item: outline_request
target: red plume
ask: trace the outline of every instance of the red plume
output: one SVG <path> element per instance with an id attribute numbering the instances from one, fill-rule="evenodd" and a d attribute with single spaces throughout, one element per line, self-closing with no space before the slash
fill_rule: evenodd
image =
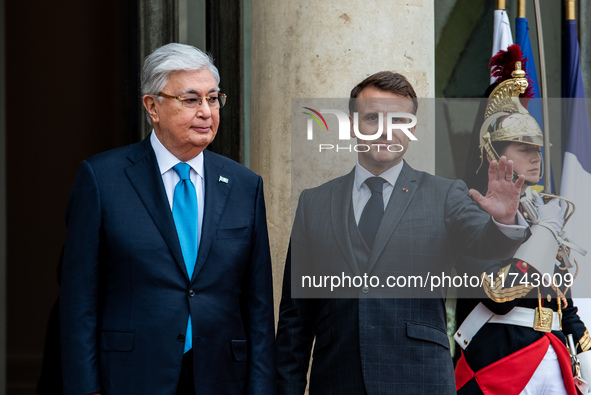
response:
<path id="1" fill-rule="evenodd" d="M 491 69 L 491 76 L 496 78 L 495 82 L 499 83 L 511 78 L 512 78 L 511 74 L 515 69 L 515 61 L 521 61 L 522 65 L 522 70 L 524 70 L 526 74 L 526 78 L 529 84 L 525 91 L 525 93 L 520 95 L 521 98 L 534 98 L 533 87 L 533 81 L 529 78 L 529 74 L 526 65 L 528 60 L 523 56 L 519 45 L 515 44 L 508 47 L 506 51 L 502 50 L 492 57 L 489 66 Z"/>

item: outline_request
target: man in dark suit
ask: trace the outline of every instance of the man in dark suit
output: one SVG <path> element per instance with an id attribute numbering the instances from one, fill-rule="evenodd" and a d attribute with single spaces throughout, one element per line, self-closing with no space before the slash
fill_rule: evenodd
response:
<path id="1" fill-rule="evenodd" d="M 388 277 L 409 279 L 413 276 L 450 274 L 455 257 L 459 252 L 487 258 L 509 257 L 525 237 L 525 225 L 515 225 L 522 176 L 513 182 L 513 164 L 502 157 L 489 174 L 491 191 L 484 197 L 475 191 L 469 191 L 462 181 L 451 181 L 412 169 L 403 159 L 410 138 L 400 129 L 395 130 L 390 141 L 387 137 L 387 112 L 416 114 L 418 104 L 413 88 L 403 76 L 389 72 L 380 72 L 369 77 L 351 90 L 350 113 L 358 112 L 358 128 L 361 136 L 378 135 L 376 140 L 358 138 L 358 143 L 370 146 L 368 152 L 359 152 L 357 164 L 351 173 L 301 193 L 295 218 L 285 272 L 277 336 L 278 358 L 278 389 L 280 394 L 304 394 L 312 346 L 315 339 L 309 387 L 311 394 L 455 394 L 453 367 L 446 332 L 445 289 L 438 288 L 432 293 L 425 293 L 416 285 L 397 288 L 384 287 Z M 361 279 L 365 276 L 379 278 L 381 286 L 365 282 L 330 291 L 325 287 L 306 287 L 303 282 L 304 275 L 318 279 L 332 275 Z M 383 134 L 376 135 L 382 113 Z"/>
<path id="2" fill-rule="evenodd" d="M 142 73 L 143 102 L 154 131 L 142 142 L 97 155 L 81 163 L 67 209 L 67 240 L 62 276 L 61 316 L 64 386 L 64 394 L 271 394 L 275 392 L 274 329 L 271 268 L 262 180 L 259 176 L 233 161 L 205 150 L 215 137 L 225 96 L 219 90 L 219 74 L 209 57 L 196 48 L 179 44 L 168 44 L 158 49 L 146 59 Z"/>

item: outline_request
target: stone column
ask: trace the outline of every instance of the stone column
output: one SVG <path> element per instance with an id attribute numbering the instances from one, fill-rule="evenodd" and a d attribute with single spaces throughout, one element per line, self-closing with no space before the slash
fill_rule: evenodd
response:
<path id="1" fill-rule="evenodd" d="M 419 97 L 434 97 L 434 2 L 427 0 L 382 0 L 367 2 L 348 0 L 304 1 L 276 0 L 256 0 L 252 5 L 251 138 L 251 168 L 264 178 L 268 221 L 274 269 L 275 293 L 276 303 L 280 298 L 282 277 L 292 220 L 290 196 L 291 190 L 291 165 L 293 160 L 306 161 L 305 157 L 292 158 L 290 149 L 291 133 L 290 119 L 292 98 L 347 98 L 353 86 L 371 74 L 384 70 L 396 71 L 406 75 L 414 86 Z M 422 131 L 420 148 L 411 146 L 405 157 L 415 168 L 434 172 L 434 131 Z"/>
<path id="2" fill-rule="evenodd" d="M 161 46 L 173 42 L 178 42 L 178 12 L 176 0 L 138 0 L 138 45 L 139 49 L 138 54 L 138 69 L 141 70 L 145 57 Z M 139 112 L 140 119 L 141 139 L 151 132 L 151 126 L 146 118 L 144 110 L 142 105 Z"/>

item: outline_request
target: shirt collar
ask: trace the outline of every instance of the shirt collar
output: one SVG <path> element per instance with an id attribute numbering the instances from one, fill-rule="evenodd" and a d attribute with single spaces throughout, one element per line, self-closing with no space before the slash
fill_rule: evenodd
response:
<path id="1" fill-rule="evenodd" d="M 164 146 L 159 140 L 154 131 L 151 132 L 150 141 L 155 153 L 161 175 L 167 172 L 177 164 L 182 162 L 177 158 L 169 151 Z M 197 157 L 185 162 L 191 166 L 202 179 L 203 177 L 203 153 L 201 152 Z"/>
<path id="2" fill-rule="evenodd" d="M 355 170 L 354 186 L 358 191 L 364 183 L 367 178 L 376 176 L 363 167 L 357 159 Z M 386 180 L 386 182 L 392 186 L 394 186 L 398 178 L 403 167 L 404 161 L 402 161 L 378 176 Z"/>

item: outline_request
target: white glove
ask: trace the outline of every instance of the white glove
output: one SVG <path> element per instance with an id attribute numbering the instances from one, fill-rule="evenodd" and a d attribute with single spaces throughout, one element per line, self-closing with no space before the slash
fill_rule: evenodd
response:
<path id="1" fill-rule="evenodd" d="M 583 380 L 580 380 L 580 378 L 575 377 L 575 384 L 580 391 L 584 394 L 589 393 L 590 389 L 589 383 L 591 380 L 591 351 L 588 351 L 577 354 L 577 358 L 580 364 L 580 375 Z"/>
<path id="2" fill-rule="evenodd" d="M 565 222 L 564 217 L 566 210 L 566 203 L 563 208 L 561 205 L 560 199 L 555 198 L 551 200 L 545 205 L 543 199 L 535 189 L 532 193 L 538 214 L 538 221 L 543 223 L 548 226 L 558 234 L 561 232 Z"/>

